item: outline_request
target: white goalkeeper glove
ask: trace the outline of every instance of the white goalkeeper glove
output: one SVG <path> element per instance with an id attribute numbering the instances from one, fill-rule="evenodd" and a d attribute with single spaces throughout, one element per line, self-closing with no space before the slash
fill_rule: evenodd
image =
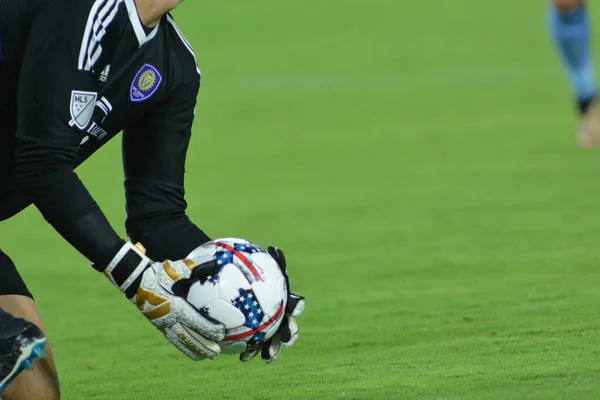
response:
<path id="1" fill-rule="evenodd" d="M 168 261 L 151 263 L 150 259 L 144 255 L 145 249 L 139 244 L 134 246 L 130 242 L 125 244 L 109 264 L 104 273 L 115 286 L 128 295 L 129 299 L 156 328 L 163 333 L 169 342 L 190 358 L 194 360 L 214 359 L 220 354 L 220 348 L 216 342 L 222 340 L 225 336 L 225 325 L 199 312 L 182 297 L 177 294 L 183 292 L 178 289 L 192 279 L 199 279 L 214 274 L 218 267 L 215 261 L 197 265 L 190 260 Z M 119 267 L 124 260 L 130 263 L 134 261 L 140 260 L 138 265 L 132 273 L 125 277 L 118 273 Z M 139 287 L 132 293 L 132 289 L 139 283 Z"/>
<path id="2" fill-rule="evenodd" d="M 249 361 L 261 353 L 261 357 L 266 363 L 270 363 L 276 360 L 280 353 L 282 346 L 289 347 L 295 343 L 299 335 L 299 328 L 296 319 L 304 311 L 305 305 L 305 298 L 301 296 L 291 293 L 290 285 L 287 270 L 287 264 L 285 256 L 281 249 L 274 247 L 269 247 L 268 252 L 275 260 L 280 267 L 285 277 L 288 291 L 288 299 L 285 314 L 278 330 L 273 337 L 261 346 L 257 348 L 252 348 L 241 354 L 240 359 L 243 363 Z"/>

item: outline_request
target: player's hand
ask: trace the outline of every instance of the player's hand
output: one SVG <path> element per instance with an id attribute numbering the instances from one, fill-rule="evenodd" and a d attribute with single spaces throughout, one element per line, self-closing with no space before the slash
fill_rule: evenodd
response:
<path id="1" fill-rule="evenodd" d="M 217 358 L 221 348 L 215 342 L 223 339 L 225 335 L 225 326 L 210 317 L 202 315 L 182 297 L 176 294 L 175 282 L 182 283 L 193 275 L 195 280 L 205 278 L 218 272 L 216 262 L 203 264 L 198 266 L 186 260 L 182 261 L 155 263 L 144 271 L 140 285 L 135 296 L 131 300 L 155 327 L 159 329 L 172 344 L 193 360 L 198 360 L 207 358 L 212 359 Z"/>
<path id="2" fill-rule="evenodd" d="M 287 269 L 287 264 L 285 256 L 281 249 L 274 247 L 269 247 L 268 252 L 278 263 L 286 279 L 288 294 L 288 298 L 284 317 L 278 330 L 272 338 L 261 347 L 257 349 L 252 349 L 241 354 L 240 359 L 242 362 L 250 361 L 260 353 L 262 358 L 266 363 L 270 363 L 276 360 L 280 353 L 282 346 L 289 347 L 295 343 L 299 335 L 299 328 L 296 319 L 304 311 L 305 305 L 305 298 L 301 296 L 294 294 L 291 291 Z"/>
<path id="3" fill-rule="evenodd" d="M 124 293 L 133 282 L 139 281 L 139 287 L 135 293 L 130 299 L 153 325 L 164 334 L 168 341 L 190 358 L 194 360 L 214 359 L 220 354 L 220 348 L 216 342 L 222 340 L 225 335 L 225 326 L 212 318 L 201 314 L 181 296 L 186 290 L 185 286 L 193 280 L 204 278 L 215 273 L 218 267 L 215 261 L 197 265 L 189 260 L 173 261 L 157 262 L 152 264 L 146 263 L 145 267 L 141 264 L 131 275 L 120 288 Z M 146 258 L 138 247 L 136 252 Z"/>

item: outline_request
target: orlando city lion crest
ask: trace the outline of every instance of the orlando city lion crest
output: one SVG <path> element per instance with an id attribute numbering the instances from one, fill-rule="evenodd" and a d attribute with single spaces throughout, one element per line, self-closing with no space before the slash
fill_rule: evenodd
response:
<path id="1" fill-rule="evenodd" d="M 162 81 L 162 76 L 156 67 L 150 64 L 145 64 L 135 76 L 132 82 L 130 90 L 130 98 L 132 102 L 141 102 L 146 100 L 155 94 L 159 87 Z"/>

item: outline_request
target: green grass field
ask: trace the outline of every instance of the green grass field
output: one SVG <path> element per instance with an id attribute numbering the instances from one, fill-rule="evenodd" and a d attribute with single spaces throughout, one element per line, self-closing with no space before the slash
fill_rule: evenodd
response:
<path id="1" fill-rule="evenodd" d="M 366 0 L 286 2 L 267 0 L 259 2 L 185 2 L 175 15 L 195 50 L 204 75 L 187 172 L 187 193 L 190 217 L 211 235 L 244 237 L 262 245 L 279 244 L 289 257 L 294 288 L 308 299 L 299 342 L 270 366 L 257 361 L 244 365 L 231 355 L 212 362 L 192 363 L 173 349 L 116 290 L 50 228 L 33 208 L 1 226 L 2 248 L 14 258 L 35 295 L 51 334 L 65 399 L 187 399 L 600 399 L 600 247 L 600 153 L 578 150 L 574 139 L 575 121 L 568 84 L 546 35 L 544 2 L 504 1 L 413 2 Z M 82 177 L 111 220 L 123 232 L 125 213 L 118 139 L 79 170 Z"/>

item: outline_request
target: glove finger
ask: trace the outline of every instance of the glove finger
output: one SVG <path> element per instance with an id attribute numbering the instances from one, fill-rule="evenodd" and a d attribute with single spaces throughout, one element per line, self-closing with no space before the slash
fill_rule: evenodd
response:
<path id="1" fill-rule="evenodd" d="M 289 294 L 287 303 L 286 308 L 286 313 L 294 317 L 298 317 L 300 315 L 304 312 L 305 304 L 305 298 L 294 294 Z"/>
<path id="2" fill-rule="evenodd" d="M 279 356 L 281 349 L 282 344 L 279 333 L 276 333 L 262 348 L 261 357 L 266 363 L 270 363 L 276 360 Z"/>
<path id="3" fill-rule="evenodd" d="M 275 260 L 281 268 L 285 275 L 287 268 L 287 264 L 285 256 L 282 250 L 276 247 L 270 246 L 268 248 L 268 252 Z"/>
<path id="4" fill-rule="evenodd" d="M 181 261 L 172 262 L 168 260 L 161 263 L 155 263 L 152 267 L 155 273 L 157 280 L 159 283 L 163 290 L 181 297 L 185 297 L 192 282 L 189 278 L 191 274 L 192 270 Z"/>
<path id="5" fill-rule="evenodd" d="M 216 260 L 211 260 L 209 261 L 191 268 L 193 268 L 192 273 L 190 278 L 195 281 L 195 280 L 199 280 L 203 283 L 210 276 L 217 274 L 220 268 L 220 267 Z"/>
<path id="6" fill-rule="evenodd" d="M 224 324 L 209 316 L 201 313 L 183 299 L 178 298 L 173 300 L 180 303 L 172 310 L 178 310 L 179 314 L 176 319 L 184 324 L 196 333 L 214 341 L 220 341 L 224 339 L 226 332 L 226 328 Z"/>
<path id="7" fill-rule="evenodd" d="M 172 286 L 172 292 L 181 297 L 186 297 L 190 287 L 194 282 L 199 281 L 203 284 L 208 277 L 217 273 L 219 269 L 219 265 L 213 260 L 197 265 L 193 261 L 185 259 L 187 260 L 179 261 L 171 264 L 167 260 L 164 264 L 165 273 L 175 282 Z"/>
<path id="8" fill-rule="evenodd" d="M 175 261 L 170 261 L 166 260 L 168 261 L 163 262 L 163 267 L 164 271 L 172 280 L 176 282 L 182 279 L 188 279 L 190 276 L 193 270 L 188 264 L 181 260 Z"/>
<path id="9" fill-rule="evenodd" d="M 180 323 L 177 323 L 171 327 L 166 329 L 165 335 L 170 342 L 181 351 L 193 360 L 214 359 L 220 354 L 220 348 L 217 343 L 202 336 Z"/>
<path id="10" fill-rule="evenodd" d="M 298 338 L 299 334 L 299 328 L 295 318 L 287 314 L 279 330 L 281 340 L 284 346 L 289 347 L 295 343 Z"/>
<path id="11" fill-rule="evenodd" d="M 287 291 L 289 293 L 291 293 L 291 288 L 289 280 L 289 277 L 287 273 L 287 262 L 284 254 L 282 250 L 276 247 L 270 246 L 269 245 L 268 250 L 269 255 L 277 262 L 280 268 L 285 279 Z"/>
<path id="12" fill-rule="evenodd" d="M 287 343 L 291 338 L 291 333 L 289 324 L 289 320 L 290 316 L 286 314 L 283 319 L 281 324 L 278 330 L 278 335 L 279 333 L 282 342 Z"/>
<path id="13" fill-rule="evenodd" d="M 240 361 L 245 362 L 251 361 L 253 359 L 261 352 L 261 346 L 257 348 L 250 350 L 248 350 L 240 355 Z"/>
<path id="14" fill-rule="evenodd" d="M 185 279 L 188 278 L 196 280 L 206 279 L 208 276 L 216 274 L 220 268 L 216 260 L 212 259 L 201 264 L 196 264 L 192 259 L 185 259 L 174 262 L 165 261 L 164 264 L 168 264 L 180 277 Z M 171 277 L 173 280 L 177 281 L 178 279 Z"/>

